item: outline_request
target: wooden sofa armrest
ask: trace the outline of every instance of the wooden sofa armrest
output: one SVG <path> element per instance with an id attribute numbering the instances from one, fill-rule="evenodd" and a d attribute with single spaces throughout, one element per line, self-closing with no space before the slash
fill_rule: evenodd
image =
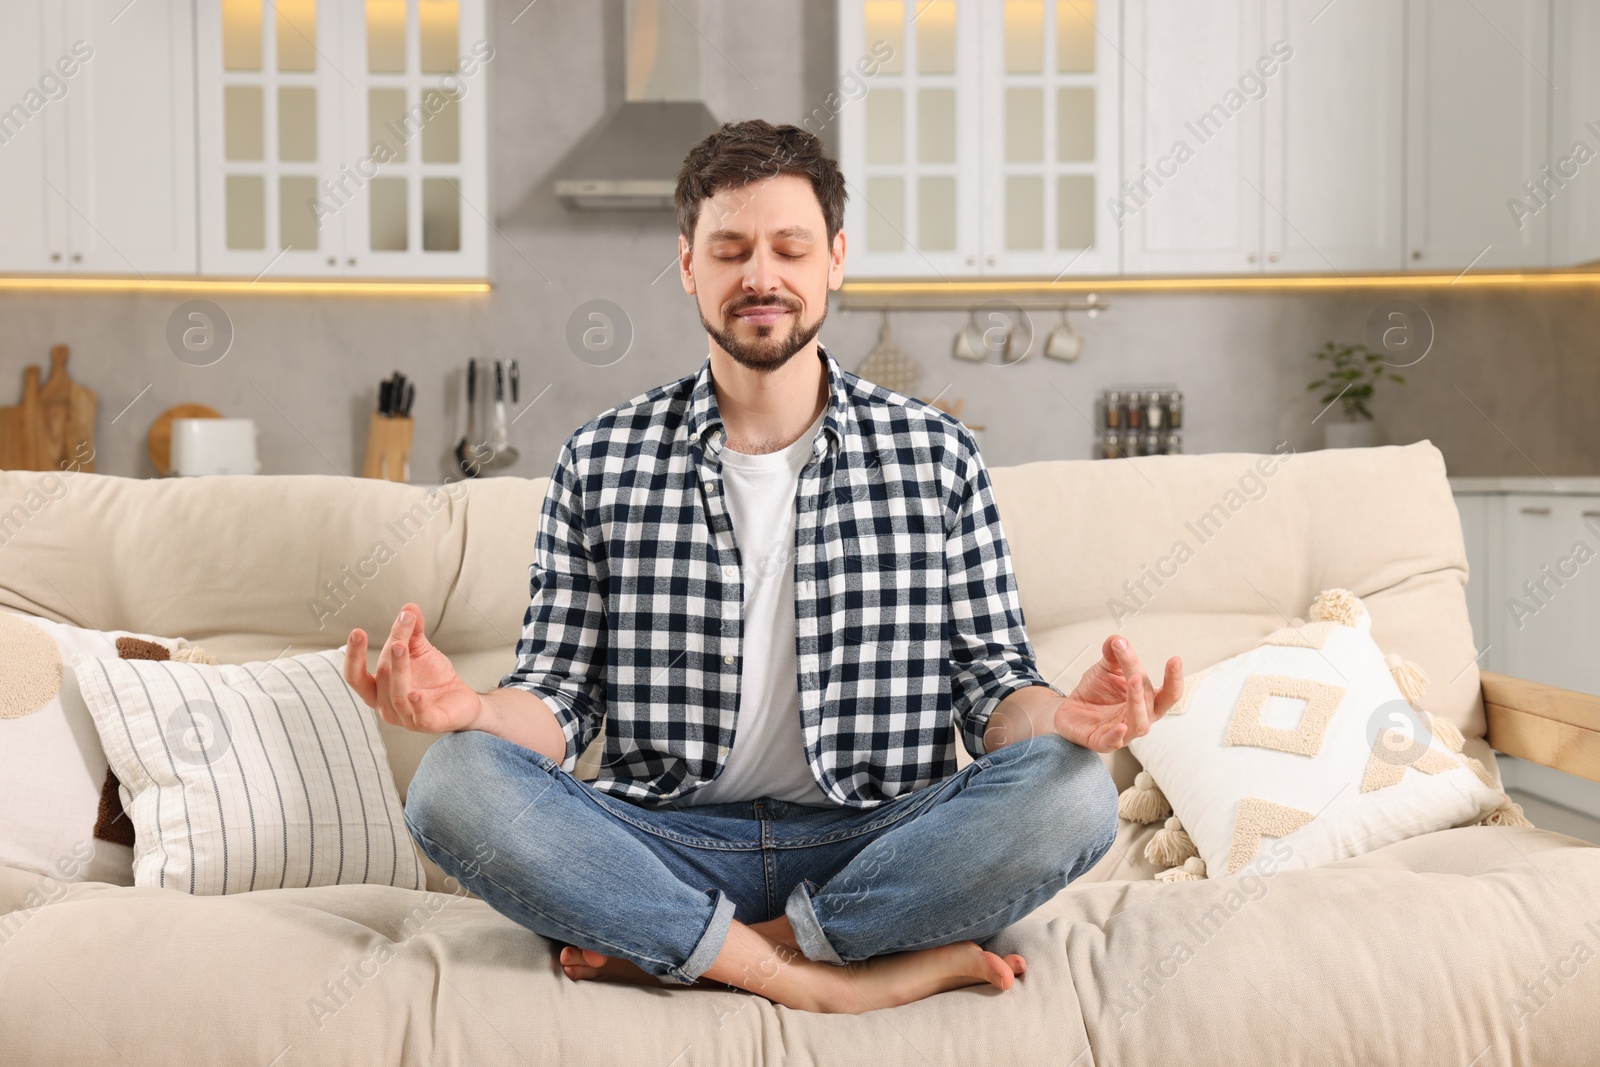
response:
<path id="1" fill-rule="evenodd" d="M 1595 781 L 1600 782 L 1600 697 L 1489 671 L 1479 671 L 1488 727 L 1487 742 L 1497 751 Z"/>

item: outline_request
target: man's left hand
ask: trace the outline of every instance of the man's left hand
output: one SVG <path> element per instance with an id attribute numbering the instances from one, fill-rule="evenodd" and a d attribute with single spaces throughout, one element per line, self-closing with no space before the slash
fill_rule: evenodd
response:
<path id="1" fill-rule="evenodd" d="M 1162 688 L 1155 690 L 1127 639 L 1114 634 L 1103 643 L 1101 660 L 1087 670 L 1072 693 L 1062 700 L 1054 715 L 1055 731 L 1081 746 L 1100 753 L 1115 751 L 1148 731 L 1183 694 L 1184 682 L 1181 659 L 1175 656 L 1167 660 Z"/>

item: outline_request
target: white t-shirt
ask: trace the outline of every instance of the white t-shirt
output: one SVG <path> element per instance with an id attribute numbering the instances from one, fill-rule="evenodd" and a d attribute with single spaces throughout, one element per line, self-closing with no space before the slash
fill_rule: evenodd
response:
<path id="1" fill-rule="evenodd" d="M 793 581 L 796 498 L 801 471 L 811 459 L 815 436 L 825 417 L 825 410 L 793 443 L 778 451 L 754 456 L 722 448 L 722 484 L 744 571 L 744 654 L 734 740 L 719 776 L 682 797 L 686 805 L 748 801 L 764 796 L 797 803 L 838 807 L 818 786 L 807 763 L 800 722 Z"/>

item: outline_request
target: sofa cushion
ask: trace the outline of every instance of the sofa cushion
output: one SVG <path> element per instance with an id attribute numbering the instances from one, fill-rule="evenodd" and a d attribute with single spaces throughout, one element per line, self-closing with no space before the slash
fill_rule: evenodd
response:
<path id="1" fill-rule="evenodd" d="M 176 888 L 190 894 L 224 894 L 290 886 L 366 883 L 423 888 L 423 874 L 372 714 L 343 680 L 343 649 L 241 665 L 79 658 L 74 670 L 111 765 L 127 792 L 126 808 L 135 825 L 134 885 Z"/>
<path id="2" fill-rule="evenodd" d="M 591 1067 L 710 1063 L 896 1067 L 963 1064 L 1190 1065 L 1197 1067 L 1279 1064 L 1451 1065 L 1592 1063 L 1600 920 L 1600 849 L 1561 834 L 1522 828 L 1470 827 L 1430 833 L 1324 867 L 1241 881 L 1076 883 L 986 944 L 996 952 L 1024 954 L 1028 970 L 1009 991 L 973 986 L 863 1015 L 822 1015 L 781 1008 L 751 993 L 570 981 L 556 964 L 554 944 L 477 901 L 379 886 L 329 886 L 199 898 L 152 889 L 65 885 L 0 867 L 0 987 L 8 990 L 0 1043 L 18 1062 L 116 1066 L 169 1061 L 176 1033 L 189 1063 L 582 1064 Z M 159 995 L 130 995 L 130 974 L 159 977 Z"/>
<path id="3" fill-rule="evenodd" d="M 1409 445 L 1296 452 L 1284 445 L 1269 453 L 1223 453 L 1041 462 L 992 469 L 996 500 L 1015 567 L 1026 627 L 1044 677 L 1069 692 L 1111 632 L 1124 633 L 1147 668 L 1180 655 L 1187 675 L 1247 650 L 1298 613 L 1323 589 L 1342 586 L 1361 598 L 1372 615 L 1372 637 L 1380 647 L 1419 664 L 1431 679 L 1427 709 L 1453 722 L 1465 737 L 1465 753 L 1484 763 L 1498 789 L 1499 779 L 1487 744 L 1475 646 L 1465 598 L 1467 563 L 1461 526 L 1439 449 L 1426 440 Z M 1127 747 L 1104 757 L 1120 790 L 1130 786 L 1140 765 Z"/>
<path id="4" fill-rule="evenodd" d="M 1466 559 L 1460 524 L 1438 448 L 1425 440 L 1411 445 L 1322 451 L 1151 456 L 1117 460 L 1056 460 L 990 468 L 1031 642 L 1046 679 L 1069 691 L 1108 631 L 1126 633 L 1147 665 L 1179 654 L 1190 672 L 1249 649 L 1322 588 L 1341 585 L 1362 597 L 1374 615 L 1374 640 L 1420 664 L 1436 682 L 1429 707 L 1461 728 L 1469 755 L 1488 760 L 1477 667 L 1465 599 Z M 426 487 L 321 474 L 134 479 L 80 472 L 66 497 L 33 510 L 16 528 L 0 524 L 0 543 L 29 565 L 0 569 L 0 607 L 88 625 L 184 634 L 230 664 L 324 649 L 360 625 L 370 635 L 387 633 L 401 604 L 413 599 L 436 624 L 429 636 L 473 686 L 486 690 L 509 670 L 529 598 L 529 571 L 547 478 L 494 477 Z M 380 723 L 401 795 L 433 737 Z M 0 502 L 34 496 L 48 472 L 0 471 Z M 1120 789 L 1130 785 L 1139 765 L 1126 748 L 1105 758 Z M 256 581 L 238 582 L 241 557 L 262 566 Z M 1180 540 L 1192 551 L 1184 563 L 1169 558 Z M 578 767 L 591 776 L 597 766 L 592 747 Z M 958 745 L 957 766 L 971 761 Z"/>

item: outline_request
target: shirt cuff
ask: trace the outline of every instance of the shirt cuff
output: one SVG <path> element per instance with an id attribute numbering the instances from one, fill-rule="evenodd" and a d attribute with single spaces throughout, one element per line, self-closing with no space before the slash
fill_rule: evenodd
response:
<path id="1" fill-rule="evenodd" d="M 1048 688 L 1062 697 L 1067 696 L 1038 676 L 1016 675 L 994 689 L 977 703 L 963 720 L 963 740 L 970 755 L 976 758 L 987 753 L 984 741 L 984 736 L 995 709 L 1008 697 L 1016 691 L 1037 686 Z"/>

